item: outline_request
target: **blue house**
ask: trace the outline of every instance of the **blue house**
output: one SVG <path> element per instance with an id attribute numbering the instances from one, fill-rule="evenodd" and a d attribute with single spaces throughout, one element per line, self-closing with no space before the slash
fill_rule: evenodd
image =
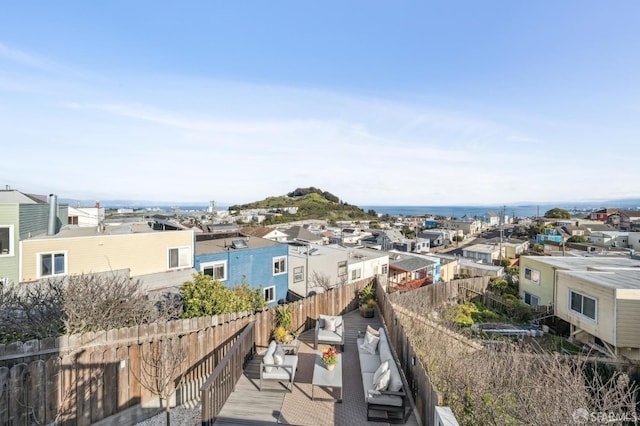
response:
<path id="1" fill-rule="evenodd" d="M 194 266 L 197 271 L 210 276 L 231 288 L 246 282 L 250 287 L 262 289 L 267 305 L 275 305 L 281 300 L 286 300 L 288 289 L 288 245 L 261 238 L 246 236 L 235 236 L 223 238 L 196 241 L 195 258 Z"/>
<path id="2" fill-rule="evenodd" d="M 537 234 L 536 239 L 537 244 L 543 244 L 547 241 L 551 241 L 557 243 L 561 243 L 567 240 L 568 236 L 558 228 L 550 229 L 552 228 L 548 228 L 544 230 L 544 234 Z"/>

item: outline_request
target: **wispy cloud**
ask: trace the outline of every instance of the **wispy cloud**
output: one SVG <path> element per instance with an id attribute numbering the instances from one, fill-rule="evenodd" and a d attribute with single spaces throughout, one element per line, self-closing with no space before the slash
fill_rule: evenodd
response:
<path id="1" fill-rule="evenodd" d="M 31 53 L 12 47 L 0 42 L 0 60 L 18 65 L 28 69 L 61 76 L 65 76 L 84 79 L 88 78 L 86 73 L 82 72 L 77 69 L 58 63 L 36 54 Z"/>

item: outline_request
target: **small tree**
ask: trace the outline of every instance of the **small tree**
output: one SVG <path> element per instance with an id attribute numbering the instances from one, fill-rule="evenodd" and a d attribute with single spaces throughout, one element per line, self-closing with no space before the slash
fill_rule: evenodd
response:
<path id="1" fill-rule="evenodd" d="M 331 280 L 328 274 L 323 273 L 316 270 L 315 269 L 312 273 L 311 281 L 316 287 L 320 287 L 326 291 L 333 287 L 331 284 Z"/>
<path id="2" fill-rule="evenodd" d="M 567 219 L 572 218 L 570 214 L 567 210 L 559 208 L 553 208 L 544 213 L 544 217 L 547 218 Z"/>
<path id="3" fill-rule="evenodd" d="M 186 359 L 186 353 L 181 341 L 178 337 L 165 337 L 160 340 L 155 341 L 147 344 L 143 344 L 140 351 L 140 375 L 136 374 L 132 368 L 131 372 L 141 385 L 141 386 L 160 399 L 160 405 L 163 406 L 166 414 L 166 425 L 170 426 L 171 422 L 170 415 L 170 399 L 174 395 L 184 376 L 186 370 L 183 364 Z"/>

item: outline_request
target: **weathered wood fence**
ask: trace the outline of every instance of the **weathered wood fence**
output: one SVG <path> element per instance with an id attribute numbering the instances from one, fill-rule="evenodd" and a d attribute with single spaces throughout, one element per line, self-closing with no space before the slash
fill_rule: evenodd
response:
<path id="1" fill-rule="evenodd" d="M 460 292 L 464 291 L 461 285 L 484 291 L 488 285 L 489 277 L 479 277 L 434 284 L 419 288 L 408 292 L 387 294 L 378 286 L 377 291 L 378 304 L 388 330 L 390 339 L 397 354 L 415 403 L 417 412 L 423 424 L 428 425 L 433 424 L 437 407 L 443 404 L 443 395 L 437 391 L 431 382 L 428 372 L 421 361 L 419 355 L 410 343 L 409 337 L 405 329 L 406 324 L 402 317 L 409 315 L 425 316 L 434 309 L 446 303 L 454 303 L 460 296 Z"/>
<path id="2" fill-rule="evenodd" d="M 166 337 L 179 338 L 186 353 L 185 376 L 175 398 L 178 404 L 199 398 L 201 387 L 232 347 L 247 324 L 254 322 L 255 346 L 264 347 L 268 345 L 275 323 L 275 308 L 254 313 L 246 312 L 183 320 L 91 333 L 0 345 L 0 425 L 25 425 L 57 423 L 63 425 L 86 425 L 106 419 L 111 422 L 133 423 L 155 414 L 159 409 L 159 400 L 140 385 L 141 355 L 144 346 Z M 289 304 L 293 314 L 293 325 L 301 332 L 313 327 L 319 314 L 339 315 L 357 308 L 357 291 L 372 280 L 363 280 Z"/>

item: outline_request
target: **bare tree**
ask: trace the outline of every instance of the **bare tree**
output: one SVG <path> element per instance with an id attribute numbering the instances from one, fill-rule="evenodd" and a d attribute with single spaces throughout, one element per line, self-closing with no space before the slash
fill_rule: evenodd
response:
<path id="1" fill-rule="evenodd" d="M 124 327 L 146 322 L 153 316 L 154 308 L 153 304 L 142 292 L 140 281 L 114 274 L 86 274 L 68 277 L 68 282 L 65 287 L 64 296 L 65 326 L 66 332 L 71 334 Z"/>
<path id="2" fill-rule="evenodd" d="M 24 285 L 0 284 L 0 341 L 9 342 L 20 340 L 40 339 L 59 335 L 63 329 L 63 283 L 59 280 L 49 280 L 42 282 Z"/>
<path id="3" fill-rule="evenodd" d="M 159 397 L 161 406 L 164 405 L 166 416 L 166 425 L 170 426 L 171 421 L 170 416 L 170 399 L 174 395 L 184 376 L 185 372 L 184 363 L 186 356 L 182 343 L 178 337 L 167 337 L 147 344 L 143 344 L 140 353 L 140 373 L 138 374 L 132 369 L 132 373 L 142 386 L 154 395 Z"/>
<path id="4" fill-rule="evenodd" d="M 431 321 L 403 315 L 403 321 L 413 346 L 417 351 L 435 389 L 443 393 L 446 405 L 450 405 L 460 425 L 530 425 L 546 425 L 569 424 L 578 416 L 594 413 L 635 416 L 636 397 L 638 389 L 623 372 L 615 371 L 607 378 L 597 373 L 598 365 L 594 360 L 584 356 L 568 356 L 506 341 L 483 347 L 472 343 L 461 335 Z"/>
<path id="5" fill-rule="evenodd" d="M 333 288 L 330 277 L 326 274 L 314 270 L 310 281 L 317 287 L 319 287 L 326 291 Z"/>

